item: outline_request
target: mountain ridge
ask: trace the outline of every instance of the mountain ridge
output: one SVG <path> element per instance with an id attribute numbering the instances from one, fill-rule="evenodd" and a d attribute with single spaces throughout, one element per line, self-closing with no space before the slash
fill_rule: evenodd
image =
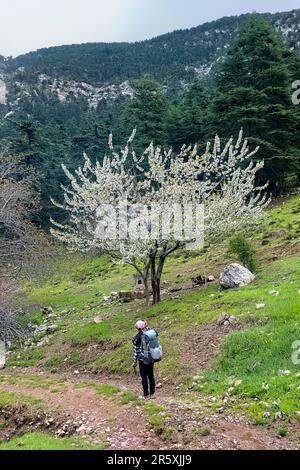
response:
<path id="1" fill-rule="evenodd" d="M 166 86 L 169 94 L 178 94 L 186 90 L 191 82 L 197 79 L 207 80 L 214 66 L 222 57 L 236 36 L 237 32 L 248 20 L 251 13 L 237 16 L 228 16 L 187 29 L 181 29 L 149 39 L 128 43 L 124 42 L 104 43 L 90 43 L 56 46 L 40 49 L 12 58 L 0 58 L 1 105 L 14 104 L 17 99 L 43 92 L 66 95 L 66 100 L 74 97 L 73 88 L 76 81 L 78 90 L 77 96 L 92 102 L 94 107 L 103 101 L 110 100 L 122 95 L 122 90 L 111 95 L 104 90 L 103 95 L 91 89 L 87 96 L 80 91 L 80 84 L 98 88 L 110 86 L 124 87 L 126 82 L 136 79 L 145 74 L 149 74 Z M 289 47 L 300 52 L 300 9 L 287 12 L 260 14 L 282 32 Z M 55 80 L 67 81 L 65 90 L 53 85 Z M 44 75 L 49 78 L 42 87 L 40 77 Z M 124 97 L 132 95 L 131 91 Z"/>

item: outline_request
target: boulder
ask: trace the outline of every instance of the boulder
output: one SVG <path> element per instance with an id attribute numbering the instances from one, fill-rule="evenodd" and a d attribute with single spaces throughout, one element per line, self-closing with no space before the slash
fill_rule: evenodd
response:
<path id="1" fill-rule="evenodd" d="M 243 286 L 252 282 L 256 278 L 248 269 L 238 263 L 234 263 L 225 268 L 225 269 L 220 276 L 220 285 L 225 289 L 239 287 Z"/>

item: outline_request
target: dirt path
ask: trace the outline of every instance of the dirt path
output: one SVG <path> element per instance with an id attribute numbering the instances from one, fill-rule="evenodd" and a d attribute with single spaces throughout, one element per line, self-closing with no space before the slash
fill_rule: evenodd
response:
<path id="1" fill-rule="evenodd" d="M 262 429 L 252 427 L 231 416 L 219 416 L 208 412 L 188 395 L 178 391 L 177 397 L 170 395 L 170 390 L 160 389 L 156 400 L 147 402 L 159 405 L 150 416 L 143 405 L 136 401 L 124 405 L 120 399 L 125 392 L 138 393 L 140 389 L 139 378 L 133 380 L 100 378 L 93 376 L 93 383 L 115 386 L 120 389 L 119 394 L 108 396 L 97 392 L 92 384 L 87 385 L 82 383 L 92 379 L 88 377 L 76 377 L 53 374 L 49 375 L 36 371 L 4 372 L 0 374 L 0 390 L 17 393 L 43 400 L 45 409 L 54 416 L 64 416 L 59 429 L 53 430 L 57 435 L 64 435 L 65 429 L 72 429 L 73 433 L 92 437 L 106 443 L 108 449 L 258 449 L 290 449 L 290 445 L 286 439 L 279 439 L 272 433 Z M 162 432 L 154 430 L 157 419 L 163 419 L 164 425 Z M 204 428 L 209 429 L 209 435 L 203 436 Z M 56 424 L 54 419 L 52 427 Z"/>

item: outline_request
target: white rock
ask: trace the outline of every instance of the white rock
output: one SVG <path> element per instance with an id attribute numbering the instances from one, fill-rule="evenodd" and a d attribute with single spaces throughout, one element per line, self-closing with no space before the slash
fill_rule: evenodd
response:
<path id="1" fill-rule="evenodd" d="M 241 265 L 237 263 L 233 263 L 225 268 L 225 270 L 221 273 L 220 278 L 220 284 L 223 288 L 227 289 L 229 288 L 240 287 L 250 283 L 254 281 L 255 277 L 248 269 Z"/>

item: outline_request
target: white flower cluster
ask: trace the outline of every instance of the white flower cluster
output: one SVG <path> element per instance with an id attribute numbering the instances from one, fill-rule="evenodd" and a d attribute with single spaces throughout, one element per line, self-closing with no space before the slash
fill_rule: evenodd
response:
<path id="1" fill-rule="evenodd" d="M 70 183 L 68 187 L 63 187 L 64 195 L 64 204 L 52 203 L 64 209 L 70 214 L 68 224 L 62 225 L 52 220 L 53 227 L 51 231 L 54 236 L 76 250 L 88 250 L 92 248 L 99 248 L 103 251 L 108 251 L 124 262 L 132 264 L 137 268 L 140 263 L 149 268 L 149 259 L 154 256 L 167 256 L 176 249 L 184 246 L 187 242 L 174 237 L 174 232 L 170 231 L 170 235 L 155 239 L 142 240 L 138 237 L 134 239 L 98 238 L 95 234 L 99 209 L 107 204 L 116 206 L 125 200 L 130 205 L 150 206 L 159 212 L 162 208 L 185 204 L 202 205 L 204 214 L 203 229 L 204 233 L 225 232 L 231 227 L 238 228 L 261 217 L 269 201 L 264 193 L 266 186 L 255 187 L 256 173 L 264 166 L 262 161 L 254 163 L 253 159 L 259 148 L 250 151 L 247 140 L 243 139 L 242 129 L 236 142 L 231 138 L 223 148 L 217 135 L 212 146 L 209 142 L 203 154 L 198 154 L 198 146 L 183 146 L 178 154 L 152 144 L 138 157 L 132 146 L 135 130 L 124 148 L 117 153 L 113 145 L 112 135 L 109 139 L 109 151 L 102 160 L 93 164 L 87 155 L 84 155 L 84 166 L 80 167 L 72 174 L 63 166 L 64 171 Z"/>

